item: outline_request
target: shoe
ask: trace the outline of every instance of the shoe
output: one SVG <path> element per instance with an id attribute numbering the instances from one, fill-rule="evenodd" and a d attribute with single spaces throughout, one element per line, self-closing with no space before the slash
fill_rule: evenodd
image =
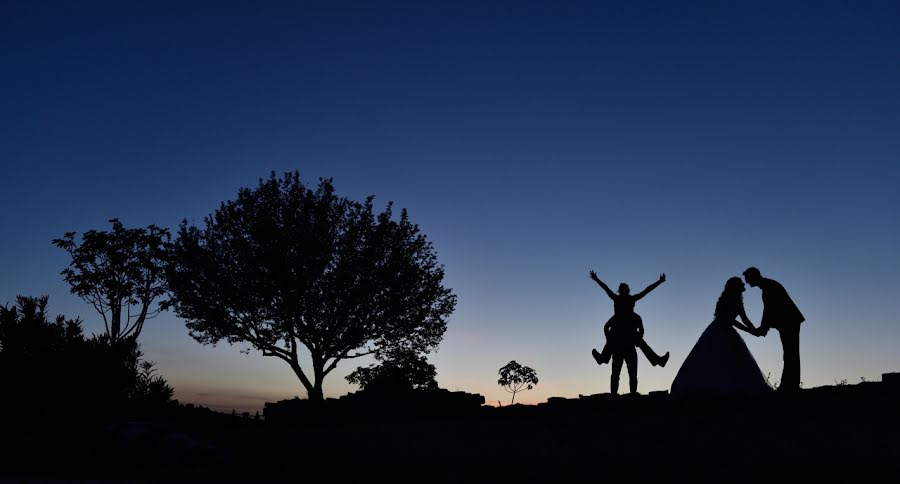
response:
<path id="1" fill-rule="evenodd" d="M 596 349 L 592 349 L 591 353 L 598 365 L 602 365 L 604 363 L 603 359 L 601 355 Z"/>
<path id="2" fill-rule="evenodd" d="M 657 362 L 657 366 L 664 367 L 666 364 L 668 360 L 670 355 L 668 351 L 666 354 L 659 358 Z"/>

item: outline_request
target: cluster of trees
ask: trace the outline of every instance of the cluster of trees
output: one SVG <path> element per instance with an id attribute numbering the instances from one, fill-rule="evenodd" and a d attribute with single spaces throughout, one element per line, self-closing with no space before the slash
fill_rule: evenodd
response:
<path id="1" fill-rule="evenodd" d="M 41 412 L 40 418 L 47 418 L 46 412 L 63 415 L 71 411 L 81 416 L 94 414 L 99 415 L 153 411 L 171 400 L 174 391 L 161 376 L 155 375 L 154 364 L 144 359 L 135 339 L 114 342 L 106 335 L 97 335 L 87 338 L 83 333 L 81 321 L 60 315 L 52 319 L 48 315 L 48 298 L 18 296 L 14 305 L 0 306 L 0 378 L 6 391 L 1 404 L 7 412 L 27 416 Z"/>
<path id="2" fill-rule="evenodd" d="M 442 341 L 448 318 L 455 306 L 456 296 L 443 285 L 444 272 L 432 246 L 403 209 L 396 217 L 391 204 L 376 212 L 371 196 L 361 203 L 336 195 L 331 179 L 321 179 L 314 189 L 303 184 L 297 171 L 259 181 L 258 187 L 240 189 L 236 199 L 224 202 L 198 226 L 183 221 L 173 239 L 168 229 L 153 226 L 128 229 L 115 218 L 109 231 L 88 230 L 78 239 L 73 231 L 52 242 L 72 256 L 70 265 L 62 273 L 72 292 L 93 306 L 104 322 L 105 334 L 85 339 L 78 320 L 46 320 L 46 298 L 19 298 L 15 306 L 2 309 L 9 328 L 39 325 L 46 351 L 47 379 L 77 352 L 102 347 L 120 356 L 115 364 L 135 373 L 134 385 L 120 387 L 132 399 L 142 391 L 150 398 L 172 395 L 164 379 L 152 376 L 152 363 L 142 362 L 137 340 L 146 322 L 168 308 L 185 321 L 190 335 L 201 344 L 246 344 L 289 365 L 313 401 L 323 401 L 323 380 L 341 362 L 369 356 L 376 362 L 351 373 L 346 379 L 364 389 L 381 387 L 436 388 L 435 369 L 425 358 Z M 0 366 L 8 369 L 12 366 L 20 339 L 0 340 Z"/>

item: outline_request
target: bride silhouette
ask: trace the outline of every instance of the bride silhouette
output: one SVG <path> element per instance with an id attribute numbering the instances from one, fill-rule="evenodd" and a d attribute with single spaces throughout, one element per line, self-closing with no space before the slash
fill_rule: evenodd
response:
<path id="1" fill-rule="evenodd" d="M 748 319 L 744 310 L 742 293 L 746 290 L 743 281 L 736 276 L 727 280 L 723 291 L 716 304 L 714 320 L 704 331 L 680 368 L 672 384 L 671 393 L 683 395 L 690 394 L 739 394 L 767 392 L 771 390 L 754 358 L 735 328 L 757 336 L 756 329 Z"/>

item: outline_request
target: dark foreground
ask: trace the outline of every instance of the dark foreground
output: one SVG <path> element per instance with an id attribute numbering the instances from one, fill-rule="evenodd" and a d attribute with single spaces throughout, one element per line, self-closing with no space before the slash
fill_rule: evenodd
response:
<path id="1" fill-rule="evenodd" d="M 531 482 L 716 481 L 720 482 L 801 481 L 849 482 L 874 479 L 889 482 L 900 476 L 900 387 L 876 383 L 807 389 L 794 396 L 769 395 L 750 399 L 680 399 L 666 395 L 626 397 L 596 396 L 578 399 L 553 399 L 544 405 L 498 408 L 483 407 L 457 412 L 421 410 L 417 416 L 384 408 L 341 415 L 327 413 L 309 424 L 265 422 L 182 409 L 149 424 L 124 422 L 102 426 L 73 424 L 45 426 L 14 422 L 0 436 L 0 481 L 18 482 L 27 479 L 110 481 L 318 482 L 379 481 L 375 478 L 422 482 Z"/>

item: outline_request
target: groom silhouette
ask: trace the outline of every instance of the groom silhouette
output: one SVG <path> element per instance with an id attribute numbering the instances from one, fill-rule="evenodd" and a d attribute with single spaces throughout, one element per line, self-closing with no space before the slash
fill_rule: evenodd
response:
<path id="1" fill-rule="evenodd" d="M 774 280 L 762 277 L 758 268 L 751 267 L 742 272 L 746 281 L 751 287 L 759 287 L 762 293 L 763 313 L 759 327 L 754 334 L 758 336 L 765 336 L 771 327 L 778 330 L 783 348 L 783 371 L 778 390 L 785 392 L 798 390 L 800 385 L 800 365 L 799 342 L 800 325 L 805 319 L 802 314 L 781 284 Z"/>

